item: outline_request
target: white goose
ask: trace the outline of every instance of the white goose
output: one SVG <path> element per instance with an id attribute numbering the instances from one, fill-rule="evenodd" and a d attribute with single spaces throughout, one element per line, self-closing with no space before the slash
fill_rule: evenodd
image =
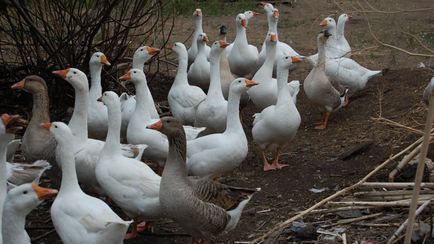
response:
<path id="1" fill-rule="evenodd" d="M 208 127 L 202 134 L 221 133 L 226 129 L 227 106 L 227 102 L 224 97 L 221 87 L 220 76 L 220 59 L 224 50 L 228 45 L 225 41 L 215 41 L 211 47 L 210 57 L 211 67 L 211 80 L 209 88 L 205 99 L 197 106 L 196 115 L 196 119 L 194 125 L 199 126 Z"/>
<path id="2" fill-rule="evenodd" d="M 266 13 L 267 17 L 268 29 L 268 33 L 272 32 L 276 34 L 277 39 L 276 50 L 276 54 L 273 65 L 273 72 L 276 72 L 277 61 L 284 57 L 288 55 L 293 56 L 299 56 L 301 55 L 297 52 L 290 46 L 286 43 L 279 41 L 277 27 L 278 22 L 280 14 L 278 9 L 274 8 L 272 4 L 264 2 L 261 3 Z M 266 41 L 265 39 L 259 54 L 259 64 L 264 64 L 266 57 Z"/>
<path id="3" fill-rule="evenodd" d="M 259 85 L 251 88 L 247 92 L 250 98 L 255 105 L 261 109 L 265 108 L 276 103 L 278 96 L 277 83 L 276 79 L 272 78 L 273 68 L 273 64 L 275 60 L 277 39 L 277 35 L 273 32 L 267 33 L 267 38 L 265 44 L 267 49 L 266 60 L 260 68 L 254 75 L 253 80 L 259 82 Z M 295 103 L 296 99 L 299 89 L 299 81 L 292 81 L 287 84 L 290 89 L 292 98 Z"/>
<path id="4" fill-rule="evenodd" d="M 136 100 L 135 96 L 131 96 L 124 92 L 120 97 L 122 113 L 122 127 L 121 134 L 123 138 L 126 138 L 127 128 L 130 119 L 135 109 Z M 141 46 L 134 52 L 133 58 L 132 67 L 143 71 L 144 67 L 144 64 L 148 62 L 153 56 L 158 54 L 161 50 L 156 48 L 147 46 Z M 150 115 L 154 119 L 158 119 L 159 115 L 157 110 L 151 93 L 148 87 L 146 91 L 146 109 Z"/>
<path id="5" fill-rule="evenodd" d="M 197 105 L 203 101 L 207 97 L 203 90 L 196 86 L 189 85 L 187 77 L 188 56 L 186 47 L 181 42 L 176 42 L 168 48 L 172 50 L 178 55 L 178 67 L 176 76 L 168 94 L 168 102 L 173 116 L 181 120 L 183 124 L 193 125 L 196 117 L 196 111 Z"/>
<path id="6" fill-rule="evenodd" d="M 28 183 L 18 186 L 12 186 L 8 193 L 3 212 L 3 222 L 8 224 L 2 226 L 3 238 L 3 243 L 24 244 L 30 244 L 31 240 L 25 229 L 26 216 L 41 203 L 43 200 L 52 198 L 56 195 L 58 191 L 54 189 L 44 188 L 39 186 L 35 183 Z"/>
<path id="7" fill-rule="evenodd" d="M 192 42 L 191 46 L 188 50 L 188 64 L 189 64 L 193 63 L 198 53 L 197 39 L 200 34 L 204 32 L 202 26 L 202 19 L 203 15 L 201 9 L 196 9 L 193 14 L 195 28 L 194 33 L 192 37 Z M 210 51 L 210 47 L 205 44 L 204 50 L 207 58 L 209 55 Z"/>
<path id="8" fill-rule="evenodd" d="M 137 225 L 138 221 L 158 218 L 162 215 L 159 200 L 160 177 L 151 169 L 145 164 L 138 160 L 127 158 L 122 155 L 120 148 L 120 133 L 121 119 L 119 98 L 115 92 L 106 91 L 100 100 L 106 105 L 108 110 L 109 124 L 107 139 L 99 158 L 96 168 L 96 178 L 106 194 L 131 218 L 135 220 L 133 231 L 127 235 L 127 240 L 136 237 L 138 233 Z"/>
<path id="9" fill-rule="evenodd" d="M 302 61 L 300 58 L 293 56 L 287 56 L 278 61 L 277 76 L 277 84 L 278 96 L 276 105 L 272 105 L 266 108 L 260 113 L 255 114 L 253 124 L 252 132 L 253 140 L 258 144 L 261 149 L 263 158 L 263 170 L 267 171 L 281 168 L 288 165 L 279 163 L 279 157 L 283 146 L 293 140 L 299 127 L 301 122 L 301 118 L 295 104 L 292 99 L 287 83 L 289 70 L 292 64 Z M 266 150 L 276 150 L 275 157 L 271 166 L 268 162 L 266 156 Z"/>
<path id="10" fill-rule="evenodd" d="M 95 52 L 91 57 L 89 63 L 91 82 L 91 86 L 89 92 L 89 98 L 88 121 L 88 130 L 89 138 L 92 138 L 102 140 L 106 137 L 107 131 L 107 115 L 106 108 L 100 103 L 96 101 L 102 94 L 101 77 L 101 73 L 103 65 L 110 65 L 110 64 L 105 55 L 101 52 Z"/>
<path id="11" fill-rule="evenodd" d="M 127 131 L 127 139 L 129 143 L 136 144 L 145 144 L 149 146 L 144 151 L 144 155 L 149 159 L 156 162 L 161 166 L 163 166 L 168 152 L 168 144 L 166 136 L 155 130 L 147 129 L 146 125 L 154 122 L 155 120 L 151 118 L 146 107 L 146 89 L 148 91 L 146 77 L 144 72 L 138 69 L 132 69 L 118 79 L 124 81 L 130 81 L 134 84 L 136 91 L 136 99 L 137 101 L 134 112 L 129 123 Z M 186 135 L 189 139 L 194 138 L 205 128 L 198 129 L 190 126 L 183 126 L 186 131 Z"/>
<path id="12" fill-rule="evenodd" d="M 241 94 L 256 84 L 254 81 L 243 78 L 237 78 L 232 82 L 229 93 L 229 98 L 228 102 L 226 128 L 224 132 L 207 135 L 187 142 L 187 166 L 189 174 L 200 176 L 215 176 L 232 170 L 238 166 L 245 158 L 248 151 L 248 146 L 247 139 L 240 120 L 239 111 L 239 106 Z"/>
<path id="13" fill-rule="evenodd" d="M 242 14 L 238 14 L 235 20 L 237 33 L 232 47 L 228 52 L 229 53 L 228 58 L 229 63 L 231 72 L 238 76 L 247 76 L 251 75 L 256 71 L 258 63 L 258 51 L 256 47 L 248 44 L 246 33 L 247 23 L 247 19 L 245 15 L 241 13 Z"/>
<path id="14" fill-rule="evenodd" d="M 74 152 L 71 147 L 75 140 L 71 130 L 67 125 L 61 122 L 54 122 L 52 123 L 44 123 L 42 126 L 50 131 L 54 136 L 57 142 L 56 155 L 57 161 L 61 165 L 62 173 L 61 186 L 58 194 L 51 207 L 51 217 L 57 233 L 65 244 L 84 243 L 107 243 L 118 244 L 122 243 L 128 227 L 132 221 L 123 221 L 106 203 L 99 199 L 85 194 L 81 189 L 78 183 L 74 159 Z"/>
<path id="15" fill-rule="evenodd" d="M 351 48 L 347 40 L 346 40 L 344 32 L 345 32 L 345 24 L 353 17 L 351 16 L 353 15 L 344 13 L 339 16 L 337 23 L 336 35 L 337 45 L 339 48 L 346 52 L 347 53 L 343 56 L 349 58 L 351 57 Z"/>
<path id="16" fill-rule="evenodd" d="M 205 52 L 205 47 L 208 40 L 206 33 L 200 33 L 197 38 L 197 42 L 198 52 L 194 61 L 190 66 L 188 70 L 188 81 L 193 85 L 199 86 L 203 89 L 207 89 L 209 85 L 210 79 L 210 64 L 208 60 L 207 56 Z"/>
<path id="17" fill-rule="evenodd" d="M 229 88 L 231 83 L 235 78 L 233 74 L 231 73 L 229 64 L 228 59 L 228 47 L 234 44 L 231 44 L 226 47 L 221 55 L 220 62 L 220 77 L 221 87 L 223 94 L 224 98 L 226 99 L 228 98 Z M 226 42 L 226 38 L 227 30 L 226 26 L 222 25 L 219 29 L 219 39 L 224 41 L 225 42 Z M 248 100 L 248 96 L 245 96 L 247 101 Z"/>
<path id="18" fill-rule="evenodd" d="M 70 150 L 74 152 L 78 179 L 82 183 L 94 190 L 99 191 L 98 183 L 95 176 L 95 167 L 100 153 L 104 145 L 103 141 L 88 138 L 87 127 L 87 113 L 89 96 L 88 93 L 88 83 L 86 75 L 80 70 L 73 68 L 63 70 L 55 71 L 53 73 L 64 79 L 74 87 L 75 93 L 75 104 L 73 114 L 68 125 L 71 129 L 74 136 L 71 144 Z M 122 147 L 123 154 L 126 156 L 140 159 L 144 149 L 144 145 L 133 145 L 123 144 Z"/>

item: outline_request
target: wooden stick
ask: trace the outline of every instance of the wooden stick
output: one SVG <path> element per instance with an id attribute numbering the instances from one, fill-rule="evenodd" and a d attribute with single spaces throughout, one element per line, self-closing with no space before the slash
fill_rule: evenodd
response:
<path id="1" fill-rule="evenodd" d="M 385 196 L 404 195 L 411 195 L 413 191 L 409 190 L 393 190 L 391 191 L 375 191 L 361 192 L 357 192 L 353 193 L 353 196 L 359 197 L 364 196 Z M 421 190 L 421 193 L 426 194 L 434 194 L 434 190 Z"/>
<path id="2" fill-rule="evenodd" d="M 377 213 L 363 216 L 347 219 L 340 220 L 335 223 L 334 223 L 327 225 L 323 225 L 320 227 L 326 228 L 335 226 L 340 225 L 349 224 L 354 222 L 368 219 L 372 218 L 377 217 L 383 214 L 383 213 L 379 212 L 381 213 Z"/>
<path id="3" fill-rule="evenodd" d="M 373 208 L 377 208 L 374 206 L 344 206 L 346 207 L 342 207 L 323 209 L 317 209 L 313 210 L 307 214 L 313 214 L 326 213 L 330 213 L 342 211 L 357 210 L 363 210 Z"/>
<path id="4" fill-rule="evenodd" d="M 400 188 L 413 187 L 415 183 L 411 182 L 365 182 L 360 185 L 364 187 L 377 188 Z M 420 186 L 425 188 L 429 188 L 434 189 L 434 183 L 428 182 L 422 182 Z"/>
<path id="5" fill-rule="evenodd" d="M 391 172 L 390 171 L 389 176 L 388 178 L 389 182 L 393 182 L 395 178 L 396 175 L 401 172 L 402 168 L 407 164 L 420 153 L 421 145 L 418 145 L 417 147 L 413 149 L 410 153 L 403 157 L 403 158 Z"/>
<path id="6" fill-rule="evenodd" d="M 413 195 L 394 195 L 390 196 L 368 196 L 363 198 L 362 200 L 367 201 L 389 201 L 406 200 L 410 200 L 412 196 Z M 420 194 L 419 196 L 419 200 L 428 199 L 434 198 L 434 195 L 430 194 L 423 194 L 425 195 Z"/>
<path id="7" fill-rule="evenodd" d="M 411 132 L 421 135 L 423 135 L 423 131 L 418 130 L 411 127 L 406 126 L 402 124 L 389 119 L 383 117 L 379 117 L 377 118 L 371 117 L 372 120 L 380 122 L 386 124 L 394 126 L 405 129 Z"/>
<path id="8" fill-rule="evenodd" d="M 430 136 L 430 132 L 432 128 L 432 123 L 434 116 L 434 96 L 431 94 L 429 102 L 429 108 L 425 128 L 425 132 L 423 141 L 416 173 L 414 189 L 412 201 L 409 212 L 408 222 L 404 244 L 410 244 L 411 240 L 411 236 L 413 231 L 413 225 L 415 217 L 415 212 L 417 205 L 417 201 L 422 180 L 425 163 L 425 158 L 426 158 L 429 145 Z"/>
<path id="9" fill-rule="evenodd" d="M 410 199 L 406 200 L 401 200 L 385 202 L 383 200 L 382 202 L 378 201 L 348 201 L 332 202 L 328 202 L 328 204 L 333 205 L 342 205 L 361 206 L 369 206 L 388 207 L 406 207 L 410 205 Z M 424 201 L 418 199 L 417 204 L 422 204 Z M 426 200 L 428 199 L 424 199 L 422 200 Z"/>
<path id="10" fill-rule="evenodd" d="M 387 242 L 387 244 L 391 244 L 399 235 L 405 227 L 407 225 L 408 219 L 406 219 L 402 224 L 394 233 L 389 239 Z M 415 216 L 419 215 L 426 206 L 428 206 L 431 200 L 428 200 L 425 202 L 416 210 L 415 215 Z"/>

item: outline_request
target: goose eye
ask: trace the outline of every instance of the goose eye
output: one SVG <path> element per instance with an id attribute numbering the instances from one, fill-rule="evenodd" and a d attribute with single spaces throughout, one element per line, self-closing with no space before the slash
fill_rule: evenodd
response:
<path id="1" fill-rule="evenodd" d="M 27 194 L 29 192 L 26 190 L 22 192 L 24 193 L 22 194 Z"/>
<path id="2" fill-rule="evenodd" d="M 135 74 L 136 72 L 137 71 L 132 72 Z"/>
<path id="3" fill-rule="evenodd" d="M 241 83 L 241 80 L 239 80 L 238 83 Z"/>
<path id="4" fill-rule="evenodd" d="M 58 128 L 58 126 L 56 125 L 53 127 Z"/>
<path id="5" fill-rule="evenodd" d="M 101 56 L 97 55 L 95 56 L 99 58 Z"/>
<path id="6" fill-rule="evenodd" d="M 288 59 L 288 57 L 285 57 L 285 59 Z"/>
<path id="7" fill-rule="evenodd" d="M 140 51 L 143 51 L 145 49 L 141 48 Z"/>
<path id="8" fill-rule="evenodd" d="M 77 74 L 76 70 L 75 72 L 74 70 L 73 74 Z"/>

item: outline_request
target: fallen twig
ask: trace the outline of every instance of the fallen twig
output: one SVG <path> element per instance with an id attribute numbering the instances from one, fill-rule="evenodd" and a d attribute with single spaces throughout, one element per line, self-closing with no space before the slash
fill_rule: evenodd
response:
<path id="1" fill-rule="evenodd" d="M 335 226 L 340 225 L 349 224 L 354 222 L 368 219 L 372 218 L 377 217 L 383 214 L 384 213 L 380 212 L 378 213 L 372 214 L 358 217 L 347 219 L 340 220 L 335 223 L 330 224 L 328 225 L 324 225 L 320 227 L 326 228 Z"/>

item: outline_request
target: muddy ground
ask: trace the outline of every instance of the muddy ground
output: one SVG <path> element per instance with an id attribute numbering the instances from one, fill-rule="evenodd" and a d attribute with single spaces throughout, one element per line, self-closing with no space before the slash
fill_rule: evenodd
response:
<path id="1" fill-rule="evenodd" d="M 311 1 L 297 1 L 294 7 L 284 4 L 276 5 L 281 13 L 279 28 L 279 39 L 288 43 L 303 55 L 315 53 L 315 37 L 319 29 L 318 24 L 322 18 L 344 10 L 353 12 L 353 18 L 346 28 L 347 38 L 353 48 L 354 58 L 363 65 L 373 69 L 389 68 L 389 72 L 385 76 L 372 79 L 365 89 L 352 97 L 348 106 L 332 115 L 327 129 L 320 131 L 313 129 L 313 123 L 320 119 L 319 110 L 307 100 L 303 91 L 300 92 L 297 104 L 302 120 L 297 136 L 285 149 L 281 161 L 290 165 L 279 171 L 263 172 L 260 154 L 251 137 L 252 115 L 260 111 L 250 104 L 241 112 L 245 130 L 249 140 L 249 154 L 240 167 L 231 174 L 224 176 L 223 182 L 238 186 L 261 187 L 262 191 L 255 196 L 248 205 L 236 230 L 218 239 L 218 243 L 232 243 L 236 241 L 247 241 L 259 236 L 275 225 L 336 191 L 356 182 L 394 153 L 398 152 L 418 138 L 416 134 L 380 123 L 374 119 L 381 116 L 417 129 L 422 129 L 427 108 L 420 102 L 423 88 L 434 74 L 433 70 L 416 68 L 418 62 L 424 62 L 427 67 L 431 65 L 432 59 L 407 55 L 399 51 L 384 47 L 375 41 L 369 31 L 367 19 L 372 26 L 372 30 L 380 40 L 406 49 L 411 52 L 434 54 L 427 49 L 434 49 L 434 11 L 422 9 L 432 7 L 432 0 L 407 1 L 403 0 L 371 1 Z M 136 239 L 124 243 L 186 243 L 189 237 L 170 220 L 163 220 L 156 224 L 153 233 L 144 233 Z M 49 203 L 45 203 L 29 217 L 28 230 L 32 238 L 45 234 L 47 235 L 34 243 L 60 243 L 47 214 Z M 233 16 L 206 17 L 207 6 L 198 4 L 204 11 L 204 28 L 213 41 L 217 35 L 217 29 L 220 24 L 226 24 L 229 28 L 228 40 L 232 40 L 234 35 Z M 249 25 L 248 34 L 250 42 L 260 47 L 267 29 L 265 15 L 257 16 Z M 172 80 L 157 77 L 149 82 L 156 102 L 164 103 Z M 177 18 L 176 27 L 171 40 L 176 41 L 186 41 L 192 30 L 192 24 L 189 16 Z M 355 146 L 368 141 L 373 143 L 366 151 L 344 160 L 339 160 L 340 156 Z M 290 74 L 290 79 L 304 80 L 309 71 L 308 64 L 302 64 L 296 71 Z M 377 232 L 367 232 L 360 236 L 350 237 L 351 241 L 366 239 L 376 239 Z M 373 180 L 386 181 L 390 166 L 374 176 Z M 166 75 L 173 75 L 174 67 L 161 63 L 160 69 Z M 426 48 L 418 44 L 417 40 L 402 32 L 408 32 L 419 37 Z M 308 190 L 312 188 L 328 188 L 324 192 L 315 194 Z M 252 9 L 264 13 L 259 7 L 252 3 Z M 410 9 L 419 11 L 401 11 Z"/>

